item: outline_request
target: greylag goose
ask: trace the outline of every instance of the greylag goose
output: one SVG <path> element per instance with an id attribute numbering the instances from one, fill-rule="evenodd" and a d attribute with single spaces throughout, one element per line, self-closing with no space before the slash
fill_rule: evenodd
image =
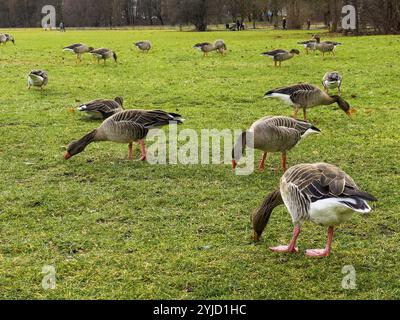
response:
<path id="1" fill-rule="evenodd" d="M 210 52 L 214 51 L 218 51 L 219 53 L 224 54 L 224 53 L 227 48 L 225 42 L 222 40 L 216 40 L 214 44 L 212 44 L 208 42 L 198 43 L 193 46 L 193 48 L 195 48 L 204 53 L 204 57 L 205 56 Z"/>
<path id="2" fill-rule="evenodd" d="M 9 34 L 0 34 L 0 44 L 5 44 L 10 41 L 15 45 L 15 40 L 13 36 Z"/>
<path id="3" fill-rule="evenodd" d="M 113 57 L 113 58 L 116 64 L 117 62 L 117 56 L 115 52 L 109 49 L 105 48 L 101 48 L 93 50 L 92 49 L 91 53 L 93 56 L 97 58 L 98 64 L 100 60 L 103 59 L 105 65 L 107 59 Z"/>
<path id="4" fill-rule="evenodd" d="M 142 51 L 146 51 L 148 53 L 149 51 L 152 47 L 152 45 L 150 41 L 141 41 L 134 43 L 135 46 Z"/>
<path id="5" fill-rule="evenodd" d="M 273 252 L 292 253 L 297 252 L 296 243 L 302 224 L 308 221 L 324 226 L 328 228 L 328 240 L 324 249 L 314 249 L 305 251 L 307 256 L 316 257 L 324 257 L 330 255 L 334 231 L 334 227 L 343 223 L 349 219 L 354 212 L 361 213 L 368 213 L 372 210 L 366 201 L 377 201 L 375 197 L 359 189 L 351 177 L 339 168 L 333 165 L 325 163 L 318 163 L 314 164 L 300 164 L 289 169 L 281 178 L 279 189 L 267 195 L 261 206 L 254 213 L 252 219 L 254 234 L 254 240 L 258 241 L 268 222 L 272 211 L 278 206 L 284 203 L 291 216 L 294 226 L 293 236 L 288 246 L 280 246 L 271 248 Z"/>
<path id="6" fill-rule="evenodd" d="M 222 55 L 224 55 L 226 50 L 227 50 L 227 47 L 224 41 L 225 40 L 220 39 L 215 41 L 214 46 L 218 52 Z"/>
<path id="7" fill-rule="evenodd" d="M 63 51 L 66 51 L 75 53 L 77 55 L 77 59 L 80 61 L 82 60 L 81 58 L 82 54 L 91 52 L 95 49 L 92 47 L 90 47 L 84 44 L 83 44 L 77 43 L 79 44 L 74 44 L 63 48 Z"/>
<path id="8" fill-rule="evenodd" d="M 78 107 L 78 110 L 85 113 L 88 118 L 93 119 L 106 119 L 115 114 L 116 113 L 123 111 L 123 97 L 117 97 L 113 100 L 101 99 L 97 99 L 84 104 Z"/>
<path id="9" fill-rule="evenodd" d="M 271 117 L 265 117 L 253 123 L 249 130 L 243 132 L 239 137 L 232 151 L 232 165 L 235 170 L 238 162 L 241 158 L 248 141 L 252 141 L 253 147 L 264 152 L 258 168 L 260 170 L 264 170 L 267 153 L 276 152 L 281 152 L 281 164 L 283 171 L 286 171 L 286 153 L 293 148 L 304 138 L 311 134 L 316 134 L 320 133 L 320 130 L 309 123 L 302 121 L 296 120 L 292 118 L 279 116 L 275 116 Z"/>
<path id="10" fill-rule="evenodd" d="M 280 68 L 281 66 L 282 61 L 285 61 L 291 59 L 296 55 L 300 55 L 300 51 L 296 49 L 293 49 L 289 52 L 285 50 L 279 49 L 275 50 L 262 53 L 261 55 L 264 56 L 270 57 L 273 59 L 275 67 L 277 67 L 278 63 Z"/>
<path id="11" fill-rule="evenodd" d="M 329 93 L 329 89 L 339 88 L 338 89 L 339 96 L 341 93 L 342 77 L 339 72 L 335 72 L 337 71 L 333 72 L 327 72 L 324 76 L 322 80 L 322 83 L 327 93 Z"/>
<path id="12" fill-rule="evenodd" d="M 174 113 L 170 113 L 160 110 L 146 111 L 148 110 L 127 110 L 115 114 L 104 121 L 99 128 L 96 129 L 87 134 L 80 139 L 69 144 L 67 151 L 64 155 L 64 159 L 67 160 L 73 156 L 82 152 L 90 143 L 98 141 L 109 141 L 128 144 L 128 159 L 132 160 L 133 156 L 133 142 L 138 142 L 141 147 L 141 156 L 140 160 L 143 161 L 146 159 L 146 151 L 144 141 L 150 129 L 161 126 L 168 125 L 170 122 L 183 123 L 184 119 L 182 119 L 180 115 Z"/>
<path id="13" fill-rule="evenodd" d="M 28 76 L 28 88 L 29 90 L 32 86 L 39 87 L 42 89 L 43 89 L 43 87 L 47 85 L 48 81 L 48 76 L 47 72 L 40 70 L 32 70 Z"/>
<path id="14" fill-rule="evenodd" d="M 315 46 L 315 49 L 323 53 L 323 59 L 325 55 L 325 53 L 331 53 L 334 55 L 335 55 L 335 51 L 334 51 L 337 46 L 341 45 L 342 44 L 338 42 L 328 41 L 322 42 L 321 43 L 320 38 L 317 34 L 313 37 L 315 38 L 317 42 Z"/>
<path id="15" fill-rule="evenodd" d="M 330 105 L 336 102 L 340 108 L 351 118 L 351 113 L 355 111 L 354 109 L 350 110 L 350 106 L 349 103 L 339 96 L 333 95 L 329 95 L 322 90 L 312 85 L 308 84 L 298 84 L 290 86 L 274 89 L 267 92 L 264 97 L 267 98 L 277 98 L 287 103 L 292 105 L 295 110 L 293 117 L 296 118 L 299 110 L 302 107 L 304 115 L 304 120 L 307 121 L 307 109 L 317 106 L 324 105 Z"/>
<path id="16" fill-rule="evenodd" d="M 301 42 L 298 42 L 298 44 L 303 45 L 306 51 L 306 54 L 309 54 L 309 51 L 311 51 L 315 52 L 317 43 L 316 39 L 314 39 L 310 40 Z"/>

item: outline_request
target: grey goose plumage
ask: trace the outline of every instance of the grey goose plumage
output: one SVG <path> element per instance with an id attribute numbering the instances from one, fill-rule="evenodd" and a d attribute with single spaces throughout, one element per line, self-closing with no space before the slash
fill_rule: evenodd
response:
<path id="1" fill-rule="evenodd" d="M 78 110 L 85 113 L 88 118 L 93 119 L 106 119 L 115 114 L 124 110 L 123 107 L 123 97 L 117 97 L 113 100 L 103 99 L 97 99 L 81 105 L 78 108 Z"/>
<path id="2" fill-rule="evenodd" d="M 286 171 L 286 153 L 293 148 L 304 138 L 311 134 L 317 134 L 321 131 L 310 123 L 287 117 L 277 116 L 267 116 L 253 123 L 249 130 L 243 132 L 239 137 L 232 151 L 232 164 L 234 169 L 242 156 L 246 146 L 263 151 L 263 155 L 258 168 L 260 170 L 264 170 L 265 162 L 268 153 L 281 152 L 281 164 L 283 171 Z"/>
<path id="3" fill-rule="evenodd" d="M 102 59 L 104 62 L 105 65 L 107 59 L 113 58 L 116 64 L 117 62 L 117 57 L 116 53 L 112 50 L 107 48 L 98 48 L 100 49 L 95 49 L 90 52 L 96 59 L 97 57 L 98 64 Z"/>
<path id="4" fill-rule="evenodd" d="M 324 76 L 322 80 L 322 83 L 324 87 L 326 92 L 329 93 L 329 89 L 333 89 L 338 88 L 338 92 L 340 96 L 341 92 L 341 87 L 343 78 L 339 72 L 335 71 L 331 72 L 327 72 Z"/>
<path id="5" fill-rule="evenodd" d="M 148 53 L 152 47 L 152 45 L 150 41 L 140 41 L 133 44 L 135 45 L 135 46 L 142 51 L 144 51 Z"/>
<path id="6" fill-rule="evenodd" d="M 82 59 L 82 54 L 91 52 L 95 49 L 92 47 L 90 47 L 85 44 L 77 43 L 63 48 L 63 51 L 72 52 L 76 54 L 77 56 L 77 58 L 80 62 Z"/>
<path id="7" fill-rule="evenodd" d="M 67 151 L 63 156 L 66 160 L 77 154 L 81 153 L 90 143 L 98 141 L 109 141 L 128 144 L 128 159 L 133 159 L 133 153 L 132 144 L 137 141 L 141 147 L 141 156 L 140 160 L 144 161 L 146 158 L 146 151 L 144 141 L 150 129 L 167 125 L 171 122 L 174 122 L 180 124 L 185 120 L 179 115 L 174 113 L 170 113 L 160 110 L 154 110 L 150 111 L 146 110 L 127 110 L 115 114 L 107 119 L 96 129 L 87 134 L 80 139 L 69 144 Z"/>
<path id="8" fill-rule="evenodd" d="M 328 239 L 325 249 L 306 250 L 306 255 L 314 257 L 324 257 L 330 254 L 334 228 L 345 222 L 355 213 L 368 213 L 372 210 L 366 201 L 377 201 L 375 197 L 361 190 L 350 176 L 338 167 L 327 163 L 316 163 L 314 164 L 302 164 L 291 167 L 283 176 L 280 181 L 279 189 L 268 194 L 260 207 L 253 213 L 252 220 L 254 233 L 253 238 L 258 241 L 266 226 L 274 209 L 281 204 L 285 205 L 291 216 L 294 226 L 293 237 L 288 246 L 281 246 L 270 248 L 276 252 L 283 252 L 292 253 L 297 252 L 296 243 L 302 225 L 306 222 L 310 221 L 316 224 L 328 227 Z"/>
<path id="9" fill-rule="evenodd" d="M 48 84 L 48 74 L 46 71 L 40 70 L 32 70 L 28 75 L 28 88 L 29 90 L 32 86 L 39 87 L 42 89 Z"/>
<path id="10" fill-rule="evenodd" d="M 260 55 L 270 57 L 273 59 L 275 67 L 277 67 L 279 65 L 280 68 L 282 62 L 293 58 L 295 55 L 299 55 L 300 54 L 299 50 L 295 49 L 290 50 L 292 51 L 288 51 L 281 49 L 278 49 L 266 52 L 265 52 Z"/>
<path id="11" fill-rule="evenodd" d="M 213 44 L 208 42 L 198 43 L 193 46 L 193 48 L 195 48 L 204 53 L 204 57 L 205 56 L 210 52 L 215 51 L 217 51 L 223 55 L 224 53 L 227 49 L 227 47 L 224 41 L 225 40 L 220 39 L 218 40 L 216 40 Z"/>
<path id="12" fill-rule="evenodd" d="M 309 84 L 298 84 L 290 86 L 274 89 L 267 92 L 264 97 L 267 98 L 277 98 L 293 106 L 295 110 L 293 117 L 297 117 L 299 109 L 303 109 L 304 116 L 304 120 L 307 120 L 307 109 L 310 108 L 323 105 L 329 105 L 337 103 L 340 108 L 350 117 L 352 111 L 348 102 L 339 96 L 334 95 L 330 95 L 325 92 L 317 87 Z"/>
<path id="13" fill-rule="evenodd" d="M 7 42 L 11 41 L 15 46 L 15 40 L 13 36 L 9 34 L 0 34 L 0 44 L 4 44 L 4 46 Z"/>

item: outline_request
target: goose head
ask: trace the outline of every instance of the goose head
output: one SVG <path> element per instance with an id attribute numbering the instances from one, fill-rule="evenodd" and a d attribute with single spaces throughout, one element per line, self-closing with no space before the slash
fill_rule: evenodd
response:
<path id="1" fill-rule="evenodd" d="M 352 119 L 352 113 L 355 112 L 355 109 L 351 109 L 350 104 L 345 100 L 339 96 L 333 95 L 335 96 L 330 96 L 331 98 L 335 100 L 335 101 L 342 110 Z"/>
<path id="2" fill-rule="evenodd" d="M 123 106 L 124 99 L 123 98 L 118 96 L 118 98 L 117 96 L 114 100 L 121 106 Z"/>
<path id="3" fill-rule="evenodd" d="M 300 51 L 296 49 L 292 49 L 290 52 L 292 54 L 300 55 Z"/>

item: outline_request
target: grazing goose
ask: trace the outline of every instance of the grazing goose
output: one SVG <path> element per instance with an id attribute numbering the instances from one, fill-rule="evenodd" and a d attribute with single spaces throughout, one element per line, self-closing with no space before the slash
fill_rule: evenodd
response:
<path id="1" fill-rule="evenodd" d="M 253 123 L 248 131 L 244 131 L 237 141 L 232 151 L 232 165 L 235 170 L 238 163 L 250 138 L 253 143 L 253 147 L 264 152 L 258 168 L 260 170 L 264 170 L 267 153 L 274 152 L 281 152 L 281 164 L 283 171 L 286 171 L 286 152 L 290 150 L 294 147 L 304 138 L 311 134 L 316 134 L 320 133 L 320 130 L 309 123 L 293 119 L 293 118 L 278 116 L 271 117 L 265 117 Z"/>
<path id="2" fill-rule="evenodd" d="M 113 58 L 116 64 L 117 62 L 117 57 L 116 53 L 109 49 L 105 48 L 99 48 L 101 49 L 96 49 L 91 51 L 91 54 L 95 57 L 97 58 L 98 64 L 100 60 L 103 59 L 105 65 L 107 59 L 113 57 Z"/>
<path id="3" fill-rule="evenodd" d="M 222 40 L 216 40 L 214 44 L 208 43 L 210 42 L 198 43 L 193 46 L 193 48 L 199 49 L 198 50 L 203 52 L 205 57 L 209 52 L 215 51 L 218 51 L 219 53 L 224 54 L 225 50 L 227 50 L 227 48 L 225 42 Z"/>
<path id="4" fill-rule="evenodd" d="M 0 44 L 5 44 L 10 41 L 15 45 L 15 41 L 14 37 L 8 34 L 0 34 Z"/>
<path id="5" fill-rule="evenodd" d="M 106 119 L 115 114 L 116 113 L 123 111 L 123 97 L 117 97 L 113 100 L 99 99 L 91 101 L 78 107 L 78 110 L 85 113 L 88 118 L 93 119 Z"/>
<path id="6" fill-rule="evenodd" d="M 142 51 L 146 51 L 148 53 L 149 51 L 152 47 L 152 45 L 150 41 L 141 41 L 134 43 L 135 46 Z"/>
<path id="7" fill-rule="evenodd" d="M 77 43 L 79 44 L 75 44 L 65 47 L 64 47 L 63 51 L 66 51 L 75 53 L 77 55 L 77 59 L 80 61 L 82 60 L 81 57 L 81 55 L 85 53 L 91 52 L 95 49 L 92 47 L 88 47 L 87 45 Z"/>
<path id="8" fill-rule="evenodd" d="M 39 87 L 42 89 L 43 89 L 43 87 L 47 85 L 48 81 L 48 76 L 47 72 L 40 70 L 32 70 L 28 76 L 28 88 L 29 90 L 32 86 Z"/>
<path id="9" fill-rule="evenodd" d="M 169 113 L 159 110 L 150 111 L 144 110 L 127 110 L 115 114 L 104 121 L 99 128 L 92 131 L 84 136 L 80 139 L 69 144 L 67 151 L 63 156 L 67 160 L 73 156 L 80 153 L 85 150 L 86 146 L 93 142 L 100 141 L 109 141 L 128 144 L 128 159 L 133 160 L 133 142 L 138 142 L 141 147 L 141 156 L 140 160 L 143 161 L 146 159 L 146 151 L 144 141 L 150 129 L 162 126 L 167 125 L 171 122 L 183 123 L 184 119 L 183 120 L 179 114 Z"/>
<path id="10" fill-rule="evenodd" d="M 215 41 L 214 46 L 218 52 L 222 55 L 224 55 L 226 50 L 227 50 L 227 47 L 224 41 L 225 40 L 220 39 Z"/>
<path id="11" fill-rule="evenodd" d="M 285 50 L 280 49 L 276 49 L 278 50 L 275 50 L 263 53 L 260 55 L 273 58 L 274 64 L 276 68 L 278 63 L 280 68 L 281 66 L 282 61 L 284 61 L 288 60 L 292 58 L 297 54 L 298 55 L 300 54 L 299 50 L 295 49 L 293 49 L 289 52 Z"/>
<path id="12" fill-rule="evenodd" d="M 298 44 L 303 45 L 306 51 L 306 54 L 309 54 L 309 51 L 311 51 L 315 52 L 317 43 L 316 39 L 314 39 L 310 40 L 301 42 L 298 42 Z"/>
<path id="13" fill-rule="evenodd" d="M 320 225 L 328 227 L 328 239 L 325 249 L 306 250 L 306 256 L 317 257 L 329 256 L 333 239 L 334 227 L 339 225 L 348 220 L 354 212 L 361 213 L 368 213 L 372 210 L 366 201 L 377 201 L 375 197 L 365 192 L 360 190 L 352 178 L 336 166 L 325 163 L 317 163 L 315 164 L 300 164 L 289 169 L 281 178 L 279 189 L 267 195 L 261 206 L 254 213 L 252 219 L 254 234 L 254 240 L 258 241 L 268 222 L 272 211 L 278 206 L 284 203 L 291 216 L 294 226 L 293 236 L 288 246 L 280 246 L 271 248 L 273 252 L 292 253 L 297 252 L 296 243 L 301 227 L 304 222 L 310 221 Z"/>
<path id="14" fill-rule="evenodd" d="M 306 109 L 309 108 L 322 105 L 330 105 L 336 102 L 340 108 L 351 118 L 351 113 L 356 110 L 350 110 L 350 106 L 349 103 L 339 96 L 333 95 L 329 95 L 322 90 L 314 86 L 307 84 L 298 84 L 290 86 L 276 89 L 267 92 L 264 97 L 267 98 L 277 98 L 287 103 L 292 105 L 295 110 L 293 117 L 296 118 L 299 110 L 302 107 L 304 115 L 304 120 L 307 121 L 307 113 Z"/>
<path id="15" fill-rule="evenodd" d="M 327 93 L 329 93 L 329 89 L 339 88 L 338 89 L 339 96 L 341 93 L 342 77 L 339 73 L 339 72 L 334 71 L 336 72 L 327 72 L 324 76 L 322 80 L 322 83 Z"/>

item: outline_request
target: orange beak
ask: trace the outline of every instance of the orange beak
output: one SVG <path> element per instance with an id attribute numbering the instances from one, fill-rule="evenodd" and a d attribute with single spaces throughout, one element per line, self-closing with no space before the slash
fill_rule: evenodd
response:
<path id="1" fill-rule="evenodd" d="M 68 152 L 67 151 L 64 155 L 64 159 L 67 160 L 73 156 Z"/>
<path id="2" fill-rule="evenodd" d="M 236 169 L 237 165 L 237 164 L 236 160 L 232 160 L 232 168 L 235 169 Z"/>
<path id="3" fill-rule="evenodd" d="M 353 114 L 349 111 L 346 112 L 346 113 L 351 120 L 353 120 L 352 115 Z"/>

